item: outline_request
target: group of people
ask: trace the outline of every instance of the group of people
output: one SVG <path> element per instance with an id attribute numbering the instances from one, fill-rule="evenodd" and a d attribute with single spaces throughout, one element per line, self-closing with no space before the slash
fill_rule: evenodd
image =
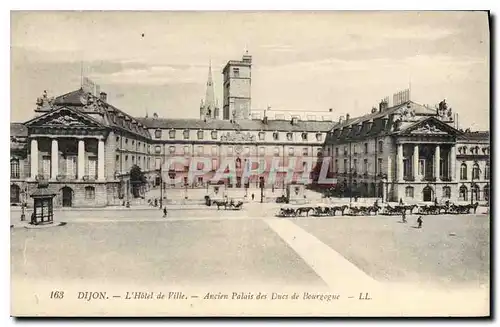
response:
<path id="1" fill-rule="evenodd" d="M 416 223 L 417 221 L 418 228 L 422 228 L 423 220 L 421 215 L 419 215 L 419 218 L 418 216 Z M 406 211 L 403 211 L 402 216 L 402 221 L 403 223 L 407 223 L 406 215 Z"/>

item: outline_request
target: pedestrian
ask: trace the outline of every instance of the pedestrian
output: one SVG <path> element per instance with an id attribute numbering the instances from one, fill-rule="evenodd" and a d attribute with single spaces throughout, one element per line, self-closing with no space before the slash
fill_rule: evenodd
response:
<path id="1" fill-rule="evenodd" d="M 437 207 L 438 203 L 437 196 L 434 201 L 434 202 Z"/>
<path id="2" fill-rule="evenodd" d="M 402 213 L 402 222 L 405 223 L 407 222 L 406 217 L 406 212 L 405 209 Z"/>
<path id="3" fill-rule="evenodd" d="M 403 205 L 403 201 L 401 197 L 400 200 L 400 205 Z"/>
<path id="4" fill-rule="evenodd" d="M 253 202 L 255 196 L 253 192 L 251 195 L 252 199 Z"/>
<path id="5" fill-rule="evenodd" d="M 163 218 L 166 218 L 167 216 L 167 210 L 166 205 L 163 209 Z"/>
<path id="6" fill-rule="evenodd" d="M 421 228 L 422 226 L 423 221 L 421 216 L 419 216 L 417 220 L 418 226 L 418 228 Z"/>
<path id="7" fill-rule="evenodd" d="M 158 200 L 156 197 L 154 200 L 154 207 L 157 207 L 158 205 Z"/>

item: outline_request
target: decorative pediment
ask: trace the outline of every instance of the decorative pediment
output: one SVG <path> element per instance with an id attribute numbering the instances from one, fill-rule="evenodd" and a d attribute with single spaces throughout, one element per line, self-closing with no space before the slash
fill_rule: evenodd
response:
<path id="1" fill-rule="evenodd" d="M 255 142 L 256 139 L 254 135 L 248 132 L 249 133 L 243 133 L 241 132 L 238 131 L 234 132 L 228 132 L 221 135 L 221 141 L 236 142 Z"/>
<path id="2" fill-rule="evenodd" d="M 432 117 L 412 125 L 401 131 L 401 134 L 418 135 L 456 135 L 460 132 L 451 126 L 435 118 Z"/>
<path id="3" fill-rule="evenodd" d="M 444 131 L 437 126 L 430 123 L 425 123 L 411 131 L 410 134 L 449 134 L 445 131 Z"/>
<path id="4" fill-rule="evenodd" d="M 413 122 L 418 121 L 418 117 L 416 115 L 415 109 L 412 103 L 410 102 L 404 106 L 400 108 L 394 113 L 395 117 L 395 121 L 399 120 L 403 122 Z"/>
<path id="5" fill-rule="evenodd" d="M 83 127 L 90 128 L 100 128 L 105 127 L 94 119 L 88 116 L 87 115 L 65 107 L 63 107 L 47 113 L 41 116 L 37 117 L 26 123 L 27 126 L 32 127 L 64 128 L 79 128 Z"/>

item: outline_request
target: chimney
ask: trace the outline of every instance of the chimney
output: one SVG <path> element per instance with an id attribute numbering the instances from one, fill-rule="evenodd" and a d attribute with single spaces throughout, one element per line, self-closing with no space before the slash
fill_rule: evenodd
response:
<path id="1" fill-rule="evenodd" d="M 297 117 L 292 117 L 291 122 L 292 125 L 296 125 L 298 120 Z"/>
<path id="2" fill-rule="evenodd" d="M 350 114 L 346 114 L 346 120 L 347 122 L 350 118 Z"/>
<path id="3" fill-rule="evenodd" d="M 107 94 L 104 92 L 100 92 L 99 96 L 100 100 L 106 103 L 107 103 Z"/>
<path id="4" fill-rule="evenodd" d="M 266 114 L 263 119 L 263 124 L 267 125 L 268 123 L 268 118 Z"/>
<path id="5" fill-rule="evenodd" d="M 344 116 L 340 116 L 339 119 L 339 124 L 342 124 L 344 121 Z"/>
<path id="6" fill-rule="evenodd" d="M 333 108 L 329 108 L 329 112 L 333 112 Z"/>
<path id="7" fill-rule="evenodd" d="M 379 105 L 379 112 L 381 112 L 387 109 L 388 107 L 388 103 L 385 99 L 381 101 Z"/>

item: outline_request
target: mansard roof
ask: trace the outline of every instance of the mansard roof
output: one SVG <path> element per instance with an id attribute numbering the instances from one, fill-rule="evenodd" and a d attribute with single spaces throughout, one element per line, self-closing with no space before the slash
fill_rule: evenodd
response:
<path id="1" fill-rule="evenodd" d="M 490 132 L 488 131 L 471 131 L 467 130 L 460 135 L 458 139 L 460 141 L 464 140 L 465 141 L 469 140 L 472 141 L 472 140 L 477 141 L 488 141 L 489 143 L 490 137 Z"/>
<path id="2" fill-rule="evenodd" d="M 235 130 L 235 129 L 251 131 L 272 131 L 325 132 L 329 131 L 336 123 L 329 121 L 303 121 L 299 120 L 292 124 L 290 120 L 268 120 L 266 124 L 261 120 L 256 119 L 248 120 L 239 120 L 235 123 L 228 120 L 208 120 L 206 121 L 198 119 L 173 119 L 151 118 L 136 118 L 151 129 L 196 129 L 219 130 Z"/>
<path id="3" fill-rule="evenodd" d="M 10 136 L 21 137 L 27 137 L 28 135 L 28 130 L 24 123 L 15 122 L 11 122 L 13 123 L 10 123 Z"/>
<path id="4" fill-rule="evenodd" d="M 372 137 L 392 134 L 404 130 L 415 123 L 424 120 L 428 118 L 437 116 L 437 111 L 412 101 L 408 101 L 382 110 L 377 110 L 376 112 L 361 116 L 352 118 L 335 125 L 327 137 L 326 143 L 335 143 L 339 141 L 350 140 L 360 140 Z M 404 121 L 397 124 L 394 119 L 395 114 L 399 114 L 408 108 L 413 114 L 411 122 Z"/>
<path id="5" fill-rule="evenodd" d="M 89 93 L 80 88 L 80 89 L 59 96 L 54 99 L 54 107 L 64 106 L 69 108 L 76 109 L 84 113 L 88 111 L 87 106 L 89 99 L 93 102 L 98 103 L 104 114 L 102 116 L 96 115 L 92 115 L 94 119 L 96 119 L 104 125 L 111 128 L 122 129 L 134 134 L 142 136 L 146 138 L 151 138 L 148 130 L 142 123 L 130 115 L 110 104 L 101 100 L 100 98 Z"/>

